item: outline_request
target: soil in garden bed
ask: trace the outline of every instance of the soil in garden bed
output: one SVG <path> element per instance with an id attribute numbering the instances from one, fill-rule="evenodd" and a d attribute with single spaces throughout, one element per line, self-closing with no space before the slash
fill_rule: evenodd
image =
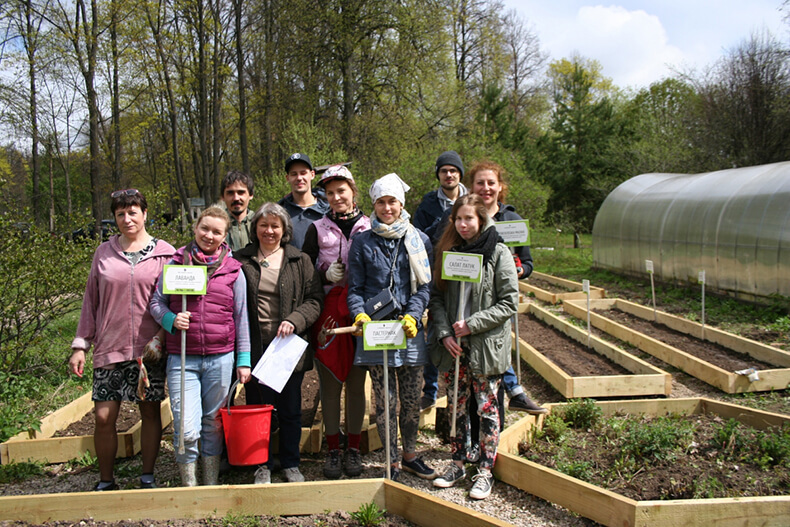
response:
<path id="1" fill-rule="evenodd" d="M 526 283 L 529 285 L 551 293 L 564 293 L 573 292 L 573 290 L 539 278 L 530 277 Z"/>
<path id="2" fill-rule="evenodd" d="M 643 319 L 617 309 L 610 309 L 606 310 L 594 309 L 593 311 L 603 316 L 694 356 L 728 371 L 735 371 L 753 367 L 759 370 L 777 369 L 777 367 L 753 358 L 746 354 L 735 351 L 714 343 L 701 340 L 674 330 L 660 323 Z"/>
<path id="3" fill-rule="evenodd" d="M 53 437 L 68 437 L 91 436 L 94 434 L 95 422 L 95 412 L 92 408 L 81 420 L 71 423 L 68 427 L 53 434 Z M 119 433 L 129 431 L 141 418 L 137 404 L 123 400 L 116 424 L 116 428 Z"/>
<path id="4" fill-rule="evenodd" d="M 544 323 L 532 314 L 527 313 L 519 315 L 519 337 L 525 341 L 573 377 L 594 376 L 630 375 L 632 373 L 609 359 L 593 351 L 554 328 Z"/>
<path id="5" fill-rule="evenodd" d="M 773 466 L 767 461 L 766 454 L 757 447 L 766 436 L 766 432 L 739 424 L 734 430 L 726 432 L 728 423 L 714 413 L 689 416 L 670 416 L 666 418 L 655 418 L 636 415 L 620 416 L 607 420 L 608 426 L 598 425 L 585 429 L 574 429 L 561 440 L 536 439 L 532 445 L 522 443 L 519 447 L 520 454 L 530 460 L 636 500 L 699 499 L 705 498 L 786 495 L 790 492 L 790 475 L 785 462 Z M 649 450 L 673 429 L 686 428 L 693 429 L 693 437 L 684 438 L 679 449 L 672 453 L 653 454 Z M 648 425 L 659 419 L 672 419 L 663 432 L 649 431 Z M 632 464 L 622 453 L 635 450 L 643 454 L 646 461 L 639 460 Z M 723 444 L 715 439 L 724 437 Z M 790 440 L 786 434 L 783 443 Z"/>

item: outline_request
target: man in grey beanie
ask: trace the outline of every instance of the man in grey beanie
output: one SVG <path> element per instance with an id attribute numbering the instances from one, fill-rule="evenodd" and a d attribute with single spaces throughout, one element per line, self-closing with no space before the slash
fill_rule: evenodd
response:
<path id="1" fill-rule="evenodd" d="M 464 174 L 463 162 L 456 151 L 445 151 L 437 159 L 435 166 L 435 174 L 439 182 L 439 188 L 425 194 L 412 219 L 412 224 L 427 235 L 433 240 L 441 234 L 439 230 L 440 221 L 459 197 L 467 194 L 468 190 L 461 182 Z"/>

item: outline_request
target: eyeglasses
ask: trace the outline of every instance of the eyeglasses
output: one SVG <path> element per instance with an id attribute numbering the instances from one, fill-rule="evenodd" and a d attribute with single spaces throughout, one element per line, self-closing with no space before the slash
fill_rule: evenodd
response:
<path id="1" fill-rule="evenodd" d="M 118 190 L 111 193 L 111 198 L 113 199 L 118 198 L 124 195 L 131 196 L 133 196 L 139 194 L 139 191 L 136 189 L 127 189 L 123 190 Z"/>

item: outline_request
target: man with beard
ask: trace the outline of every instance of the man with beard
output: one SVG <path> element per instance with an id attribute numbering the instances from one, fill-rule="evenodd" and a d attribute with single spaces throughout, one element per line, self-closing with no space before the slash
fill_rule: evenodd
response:
<path id="1" fill-rule="evenodd" d="M 227 242 L 231 250 L 235 251 L 245 247 L 250 241 L 249 222 L 252 217 L 248 207 L 250 202 L 253 198 L 254 186 L 254 179 L 243 171 L 231 170 L 223 179 L 221 183 L 221 194 L 231 219 L 231 226 L 227 233 Z"/>

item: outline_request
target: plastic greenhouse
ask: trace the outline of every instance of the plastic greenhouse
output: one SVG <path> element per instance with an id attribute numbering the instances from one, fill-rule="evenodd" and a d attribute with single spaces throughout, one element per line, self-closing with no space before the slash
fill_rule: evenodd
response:
<path id="1" fill-rule="evenodd" d="M 725 170 L 700 174 L 643 174 L 624 182 L 608 195 L 597 214 L 593 229 L 593 259 L 597 267 L 634 274 L 646 274 L 646 260 L 652 260 L 656 279 L 697 283 L 700 270 L 705 270 L 706 286 L 744 298 L 764 297 L 777 294 L 790 297 L 790 161 L 774 164 Z"/>

